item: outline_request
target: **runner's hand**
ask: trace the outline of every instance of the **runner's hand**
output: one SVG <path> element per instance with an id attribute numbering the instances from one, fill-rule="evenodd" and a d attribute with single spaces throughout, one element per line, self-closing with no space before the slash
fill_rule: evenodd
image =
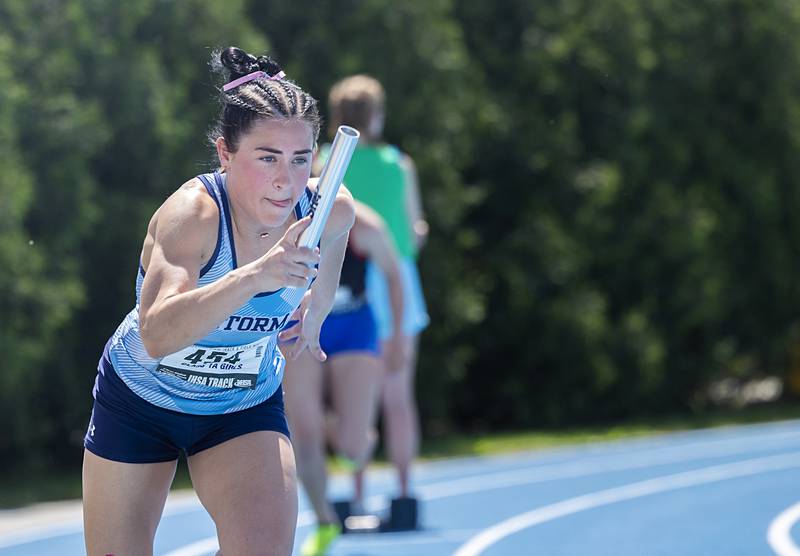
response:
<path id="1" fill-rule="evenodd" d="M 312 356 L 321 362 L 326 360 L 327 356 L 321 348 L 319 338 L 323 319 L 312 314 L 309 310 L 311 302 L 312 293 L 310 289 L 305 295 L 299 307 L 291 316 L 289 322 L 296 321 L 293 325 L 283 331 L 279 335 L 279 340 L 282 344 L 281 348 L 287 359 L 295 359 L 304 349 L 308 349 Z"/>
<path id="2" fill-rule="evenodd" d="M 320 260 L 319 248 L 313 249 L 296 246 L 301 233 L 309 226 L 312 217 L 305 217 L 290 226 L 282 237 L 268 252 L 255 262 L 259 274 L 261 291 L 274 291 L 286 287 L 307 287 L 310 280 L 317 276 L 317 270 L 314 265 L 318 265 Z"/>

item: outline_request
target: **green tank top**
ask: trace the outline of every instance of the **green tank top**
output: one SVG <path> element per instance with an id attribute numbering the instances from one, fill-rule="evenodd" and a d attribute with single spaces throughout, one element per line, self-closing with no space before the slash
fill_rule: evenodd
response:
<path id="1" fill-rule="evenodd" d="M 406 187 L 406 173 L 401 163 L 401 153 L 397 148 L 389 145 L 365 145 L 356 147 L 343 182 L 355 199 L 369 206 L 383 218 L 401 256 L 415 258 L 416 249 L 411 230 L 411 224 L 405 207 Z M 324 161 L 329 154 L 329 144 L 320 149 L 320 155 Z"/>

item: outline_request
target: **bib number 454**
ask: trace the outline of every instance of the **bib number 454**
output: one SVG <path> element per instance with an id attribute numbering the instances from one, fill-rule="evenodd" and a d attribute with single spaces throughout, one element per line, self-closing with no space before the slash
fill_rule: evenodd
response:
<path id="1" fill-rule="evenodd" d="M 196 365 L 203 363 L 221 363 L 236 364 L 241 361 L 240 357 L 243 352 L 239 350 L 232 355 L 222 351 L 199 349 L 183 358 L 186 361 Z"/>

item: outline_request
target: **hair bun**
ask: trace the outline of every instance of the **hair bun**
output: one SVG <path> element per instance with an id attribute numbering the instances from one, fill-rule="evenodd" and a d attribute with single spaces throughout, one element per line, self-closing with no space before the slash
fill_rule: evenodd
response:
<path id="1" fill-rule="evenodd" d="M 277 62 L 270 57 L 265 55 L 262 55 L 256 59 L 259 70 L 265 71 L 268 75 L 273 76 L 281 72 L 282 68 Z"/>
<path id="2" fill-rule="evenodd" d="M 259 70 L 259 64 L 257 59 L 243 50 L 237 47 L 231 46 L 220 53 L 220 62 L 230 73 L 230 79 L 234 79 Z"/>

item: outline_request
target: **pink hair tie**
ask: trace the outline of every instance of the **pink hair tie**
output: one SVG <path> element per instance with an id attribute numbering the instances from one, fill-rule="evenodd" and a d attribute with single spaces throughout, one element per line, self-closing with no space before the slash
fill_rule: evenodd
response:
<path id="1" fill-rule="evenodd" d="M 279 80 L 285 78 L 285 73 L 282 71 L 270 77 L 265 71 L 255 71 L 230 82 L 223 86 L 223 91 L 227 92 L 229 90 L 244 84 L 255 79 L 265 78 L 271 80 Z"/>

